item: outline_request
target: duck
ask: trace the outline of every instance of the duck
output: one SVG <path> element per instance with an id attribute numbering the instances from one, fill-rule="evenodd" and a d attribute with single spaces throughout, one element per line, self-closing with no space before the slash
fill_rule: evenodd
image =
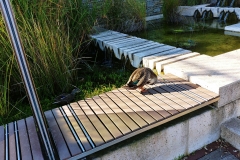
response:
<path id="1" fill-rule="evenodd" d="M 74 100 L 75 96 L 75 94 L 80 92 L 80 89 L 76 88 L 77 89 L 73 89 L 71 93 L 63 93 L 55 98 L 53 104 L 61 105 L 65 105 L 68 104 Z"/>
<path id="2" fill-rule="evenodd" d="M 147 67 L 140 67 L 142 68 L 137 68 L 131 75 L 129 78 L 128 82 L 123 86 L 122 87 L 122 88 L 129 89 L 140 89 L 140 93 L 146 92 L 147 91 L 144 87 L 144 85 L 148 84 L 152 85 L 158 81 L 157 79 L 157 75 L 149 68 Z"/>

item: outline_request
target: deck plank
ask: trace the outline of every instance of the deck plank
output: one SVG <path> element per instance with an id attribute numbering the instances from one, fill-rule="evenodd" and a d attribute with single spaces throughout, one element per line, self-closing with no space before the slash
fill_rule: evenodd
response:
<path id="1" fill-rule="evenodd" d="M 48 123 L 50 131 L 52 136 L 59 155 L 60 159 L 66 159 L 71 157 L 71 155 L 67 145 L 64 139 L 61 131 L 51 110 L 49 110 L 44 113 Z"/>
<path id="2" fill-rule="evenodd" d="M 73 110 L 74 110 L 75 114 L 76 114 L 83 125 L 88 133 L 91 137 L 92 140 L 96 146 L 99 146 L 105 143 L 103 139 L 98 132 L 94 126 L 88 118 L 84 113 L 76 101 L 75 103 L 71 103 L 70 105 Z"/>
<path id="3" fill-rule="evenodd" d="M 167 108 L 169 105 L 172 109 L 173 107 L 173 110 L 178 110 L 176 111 L 181 112 L 185 110 L 185 108 L 180 105 L 177 103 L 176 103 L 170 99 L 166 97 L 161 94 L 158 94 L 161 92 L 157 92 L 154 88 L 153 90 L 154 87 L 150 85 L 145 85 L 145 87 L 149 93 L 150 93 L 160 100 L 167 104 Z M 172 110 L 170 109 L 165 109 L 168 110 Z"/>
<path id="4" fill-rule="evenodd" d="M 106 142 L 113 140 L 113 136 L 111 134 L 103 124 L 93 112 L 86 102 L 82 100 L 83 101 L 78 101 L 78 103 L 81 108 L 85 113 L 86 115 L 95 127 L 100 134 L 101 136 L 104 140 Z"/>
<path id="5" fill-rule="evenodd" d="M 41 149 L 41 148 L 38 136 L 36 130 L 36 126 L 35 126 L 33 117 L 32 116 L 27 118 L 26 117 L 26 121 L 28 133 L 31 147 L 31 150 L 34 160 L 44 160 L 43 153 Z"/>
<path id="6" fill-rule="evenodd" d="M 161 119 L 169 117 L 171 114 L 167 111 L 161 107 L 161 104 L 163 104 L 162 101 L 159 103 L 155 103 L 157 99 L 158 102 L 159 100 L 157 98 L 151 95 L 147 95 L 147 94 L 145 95 L 140 93 L 139 91 L 135 90 L 129 90 L 129 92 L 130 92 L 140 99 L 144 102 L 156 112 L 161 116 L 157 119 L 160 120 L 161 120 Z"/>
<path id="7" fill-rule="evenodd" d="M 146 87 L 148 89 L 147 92 L 140 93 L 149 99 L 160 107 L 160 111 L 164 113 L 163 114 L 165 117 L 166 118 L 170 116 L 172 116 L 180 112 L 176 109 L 177 108 L 172 107 L 168 104 L 160 99 L 158 98 L 162 98 L 155 95 L 156 94 L 158 93 L 154 90 L 150 88 Z"/>
<path id="8" fill-rule="evenodd" d="M 14 123 L 12 122 L 8 124 L 8 129 L 9 141 L 8 139 L 9 143 L 9 158 L 12 159 L 17 159 L 17 154 L 16 147 L 15 136 Z"/>
<path id="9" fill-rule="evenodd" d="M 95 102 L 93 99 L 89 98 L 88 98 L 85 100 L 86 102 L 92 110 L 94 113 L 94 114 L 98 116 L 98 117 L 109 131 L 113 136 L 114 138 L 118 138 L 124 135 L 121 132 L 113 122 L 113 120 L 112 122 L 110 118 L 109 120 L 109 118 L 101 109 Z"/>
<path id="10" fill-rule="evenodd" d="M 135 113 L 136 113 L 145 121 L 149 124 L 156 122 L 156 120 L 155 120 L 146 112 L 140 107 L 140 105 L 144 105 L 144 103 L 140 101 L 133 95 L 129 92 L 127 90 L 119 88 L 121 89 L 117 90 L 113 90 L 112 92 L 116 95 L 126 104 L 133 109 Z M 118 91 L 121 90 L 123 92 L 125 92 L 125 94 Z"/>
<path id="11" fill-rule="evenodd" d="M 0 159 L 3 159 L 1 160 L 5 159 L 5 133 L 4 126 L 0 126 Z"/>
<path id="12" fill-rule="evenodd" d="M 65 139 L 70 151 L 71 155 L 76 155 L 82 153 L 82 152 L 77 143 L 76 140 L 73 135 L 61 112 L 58 108 L 52 110 L 53 114 L 54 115 L 59 126 Z"/>
<path id="13" fill-rule="evenodd" d="M 29 139 L 26 127 L 26 124 L 24 119 L 17 121 L 19 136 L 21 155 L 22 159 L 27 160 L 31 160 L 33 159 L 30 149 Z"/>
<path id="14" fill-rule="evenodd" d="M 107 95 L 120 107 L 121 107 L 122 110 L 132 119 L 141 127 L 143 127 L 147 125 L 148 125 L 147 122 L 142 119 L 132 108 L 132 106 L 129 106 L 126 104 L 125 103 L 121 96 L 124 96 L 120 93 L 119 95 L 119 91 L 114 90 L 110 92 L 106 92 Z"/>
<path id="15" fill-rule="evenodd" d="M 107 37 L 107 36 L 115 34 L 119 34 L 119 32 L 107 30 L 107 31 L 102 32 L 94 34 L 91 35 L 91 37 L 96 39 L 97 38 L 103 37 Z"/>
<path id="16" fill-rule="evenodd" d="M 193 99 L 198 103 L 201 104 L 203 100 L 203 98 L 200 98 L 200 96 L 196 94 L 195 94 L 189 90 L 188 90 L 183 86 L 181 84 L 177 85 L 169 81 L 163 79 L 159 79 L 160 82 L 166 84 L 166 85 L 170 85 L 173 89 L 184 94 L 185 94 Z"/>
<path id="17" fill-rule="evenodd" d="M 134 131 L 138 129 L 139 129 L 139 127 L 136 122 L 131 119 L 128 115 L 124 113 L 122 109 L 120 108 L 119 107 L 106 93 L 104 94 L 102 94 L 98 96 L 102 98 L 102 99 L 117 116 L 118 114 L 118 117 L 132 130 L 130 131 Z M 107 94 L 111 94 L 113 93 L 109 93 Z M 114 100 L 114 97 L 113 98 Z"/>
<path id="18" fill-rule="evenodd" d="M 170 85 L 165 83 L 156 83 L 155 86 L 157 86 L 171 94 L 176 97 L 177 97 L 185 102 L 191 106 L 196 106 L 198 103 L 192 99 L 185 95 L 178 92 L 172 88 L 171 87 L 171 83 Z"/>
<path id="19" fill-rule="evenodd" d="M 131 90 L 128 91 L 128 90 L 121 88 L 117 89 L 121 92 L 135 103 L 146 113 L 151 116 L 151 117 L 155 119 L 156 120 L 150 119 L 149 123 L 152 123 L 161 119 L 163 119 L 163 115 L 162 117 L 160 114 L 150 107 L 148 103 L 155 105 L 150 100 L 146 99 L 141 99 L 139 98 L 138 97 L 140 93 L 138 92 L 131 92 Z M 137 96 L 135 95 L 136 93 L 137 95 Z M 145 96 L 141 97 L 143 98 Z M 145 117 L 144 118 L 145 120 Z"/>
<path id="20" fill-rule="evenodd" d="M 124 134 L 130 133 L 131 131 L 128 127 L 119 117 L 116 113 L 115 114 L 111 108 L 109 108 L 109 106 L 101 99 L 102 98 L 98 96 L 95 96 L 91 98 L 96 102 L 94 103 L 98 104 L 99 109 L 101 108 L 104 113 L 111 119 L 114 124 L 118 127 L 120 131 Z M 93 110 L 95 110 L 94 107 Z"/>
<path id="21" fill-rule="evenodd" d="M 73 116 L 71 112 L 67 106 L 66 105 L 61 107 L 63 108 L 63 109 L 68 118 L 71 123 L 73 127 L 76 132 L 77 135 L 80 139 L 81 143 L 86 151 L 92 149 L 92 148 L 86 136 L 83 132 L 79 125 L 78 124 L 76 120 Z"/>
<path id="22" fill-rule="evenodd" d="M 172 100 L 173 101 L 186 109 L 190 108 L 191 106 L 191 105 L 187 103 L 178 97 L 175 96 L 169 92 L 163 89 L 159 86 L 154 85 L 153 89 L 160 93 L 167 98 Z"/>
<path id="23" fill-rule="evenodd" d="M 197 85 L 182 79 L 173 75 L 171 75 L 169 74 L 165 76 L 165 79 L 171 82 L 172 82 L 177 85 L 182 84 L 180 85 L 186 89 L 186 90 L 190 90 L 192 92 L 198 95 L 206 100 L 211 100 L 212 98 L 217 96 L 217 94 L 203 88 Z"/>

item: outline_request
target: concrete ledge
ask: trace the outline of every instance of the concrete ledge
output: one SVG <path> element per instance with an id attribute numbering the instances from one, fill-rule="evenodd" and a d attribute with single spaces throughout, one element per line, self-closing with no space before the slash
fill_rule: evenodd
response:
<path id="1" fill-rule="evenodd" d="M 232 118 L 232 119 L 222 124 L 221 129 L 221 137 L 227 141 L 231 144 L 236 148 L 240 150 L 240 119 L 238 118 Z"/>
<path id="2" fill-rule="evenodd" d="M 160 15 L 149 16 L 144 19 L 147 21 L 157 20 L 163 18 L 163 14 L 158 14 Z"/>
<path id="3" fill-rule="evenodd" d="M 235 24 L 224 27 L 226 28 L 223 28 L 227 31 L 238 32 L 240 32 L 240 23 Z"/>
<path id="4" fill-rule="evenodd" d="M 176 48 L 171 50 L 169 50 L 158 54 L 150 55 L 152 56 L 143 57 L 143 66 L 148 67 L 152 69 L 154 69 L 156 67 L 156 63 L 162 61 L 175 57 L 185 54 L 190 53 L 193 51 L 183 49 L 181 48 Z"/>
<path id="5" fill-rule="evenodd" d="M 148 133 L 139 137 L 133 137 L 133 140 L 121 146 L 116 145 L 114 149 L 110 147 L 109 151 L 103 152 L 93 155 L 92 159 L 99 160 L 107 160 L 111 159 L 118 160 L 126 159 L 137 160 L 141 159 L 148 160 L 171 160 L 181 155 L 191 153 L 220 138 L 220 127 L 222 123 L 234 117 L 240 116 L 240 100 L 238 100 L 233 103 L 231 103 L 220 108 L 211 109 L 199 114 L 195 112 L 187 119 L 180 121 L 179 119 L 175 120 L 176 124 L 171 125 L 165 129 L 166 126 L 159 127 L 154 131 Z"/>
<path id="6" fill-rule="evenodd" d="M 240 98 L 240 67 L 239 63 L 240 59 L 240 49 L 223 54 L 213 57 L 205 56 L 207 55 L 202 55 L 184 60 L 164 66 L 164 73 L 170 73 L 177 76 L 182 78 L 191 82 L 199 85 L 220 95 L 220 99 L 218 103 L 218 108 Z"/>
<path id="7" fill-rule="evenodd" d="M 162 61 L 156 62 L 156 69 L 159 75 L 161 73 L 165 65 L 166 65 L 179 61 L 183 60 L 197 56 L 201 55 L 199 54 L 201 53 L 193 52 L 191 53 L 189 53 L 181 55 L 174 57 L 170 58 L 172 59 L 167 59 Z"/>

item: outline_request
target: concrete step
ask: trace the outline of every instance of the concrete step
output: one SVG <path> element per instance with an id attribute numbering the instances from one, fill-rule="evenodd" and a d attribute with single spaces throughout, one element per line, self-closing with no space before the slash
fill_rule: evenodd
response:
<path id="1" fill-rule="evenodd" d="M 190 53 L 178 56 L 177 57 L 173 57 L 173 58 L 162 61 L 156 63 L 156 69 L 159 75 L 161 73 L 165 65 L 166 65 L 176 62 L 184 60 L 190 58 L 197 56 L 201 55 L 199 54 L 201 53 L 193 52 L 191 53 Z"/>
<path id="2" fill-rule="evenodd" d="M 202 55 L 184 60 L 169 64 L 164 66 L 164 72 L 165 74 L 169 73 L 199 85 L 202 87 L 219 94 L 220 95 L 220 99 L 218 102 L 217 106 L 220 107 L 238 99 L 239 99 L 240 95 L 240 71 L 239 73 L 240 67 L 239 63 L 240 57 L 240 49 L 232 51 L 213 57 L 208 56 L 206 55 Z"/>
<path id="3" fill-rule="evenodd" d="M 183 49 L 181 48 L 176 48 L 169 50 L 155 54 L 150 56 L 144 57 L 143 58 L 143 66 L 148 67 L 152 69 L 154 69 L 156 65 L 157 62 L 164 61 L 164 60 L 179 56 L 185 54 L 190 53 L 193 51 Z"/>
<path id="4" fill-rule="evenodd" d="M 221 126 L 221 137 L 231 144 L 233 146 L 239 150 L 240 150 L 240 119 L 238 118 L 233 118 L 228 121 L 224 122 Z"/>

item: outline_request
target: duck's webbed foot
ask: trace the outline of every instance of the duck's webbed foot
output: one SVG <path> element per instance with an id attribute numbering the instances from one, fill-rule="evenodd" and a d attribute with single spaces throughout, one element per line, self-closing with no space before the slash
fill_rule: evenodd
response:
<path id="1" fill-rule="evenodd" d="M 140 88 L 140 93 L 148 92 L 147 91 L 147 89 L 143 87 Z"/>

